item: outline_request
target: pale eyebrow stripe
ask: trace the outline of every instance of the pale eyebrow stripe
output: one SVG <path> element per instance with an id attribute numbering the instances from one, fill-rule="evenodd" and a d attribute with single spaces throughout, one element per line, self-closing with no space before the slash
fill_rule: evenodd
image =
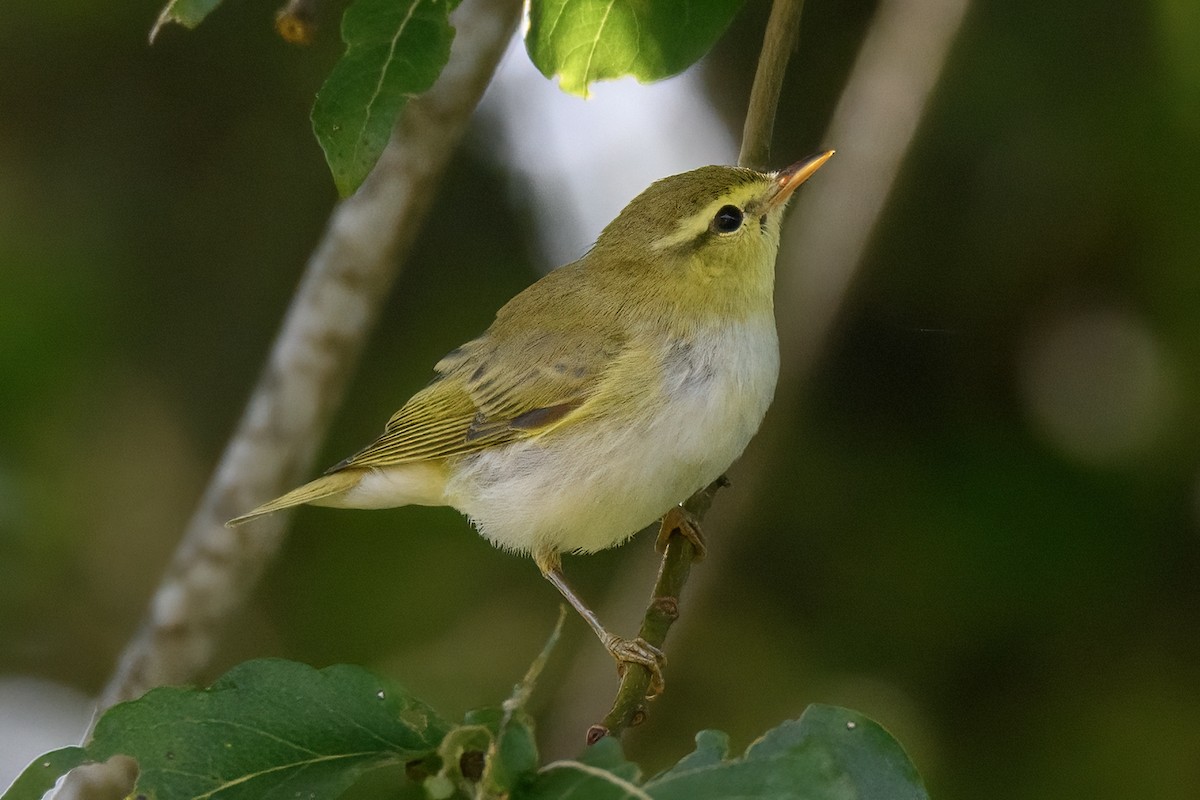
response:
<path id="1" fill-rule="evenodd" d="M 680 223 L 675 231 L 659 238 L 651 243 L 651 250 L 658 251 L 669 248 L 691 240 L 704 233 L 707 229 L 707 221 L 702 228 L 697 229 L 696 222 L 700 215 L 696 215 Z"/>
<path id="2" fill-rule="evenodd" d="M 681 221 L 674 231 L 651 242 L 651 250 L 658 251 L 687 242 L 705 233 L 708 229 L 709 222 L 719 208 L 725 205 L 734 205 L 744 211 L 757 194 L 753 186 L 748 185 L 738 188 L 728 196 L 715 198 L 701 211 Z"/>

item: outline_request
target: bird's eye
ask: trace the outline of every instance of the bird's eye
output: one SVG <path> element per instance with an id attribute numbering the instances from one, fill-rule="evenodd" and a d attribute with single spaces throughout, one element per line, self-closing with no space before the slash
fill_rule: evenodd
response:
<path id="1" fill-rule="evenodd" d="M 717 212 L 712 222 L 712 229 L 718 233 L 728 234 L 735 232 L 740 229 L 743 221 L 743 212 L 735 206 L 731 205 L 727 205 L 720 208 Z"/>

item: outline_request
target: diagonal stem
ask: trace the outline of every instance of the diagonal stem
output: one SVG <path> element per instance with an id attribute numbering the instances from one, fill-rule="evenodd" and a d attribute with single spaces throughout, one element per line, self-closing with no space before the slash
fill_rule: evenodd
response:
<path id="1" fill-rule="evenodd" d="M 756 71 L 743 131 L 743 137 L 738 165 L 762 171 L 767 169 L 776 112 L 790 55 L 796 46 L 804 0 L 775 0 L 772 6 Z"/>
<path id="2" fill-rule="evenodd" d="M 652 646 L 661 650 L 670 629 L 679 615 L 679 599 L 697 554 L 695 544 L 677 531 L 666 531 L 667 543 L 649 605 L 646 610 L 638 636 Z M 623 673 L 612 708 L 602 722 L 591 726 L 587 733 L 587 744 L 593 744 L 608 735 L 620 736 L 623 731 L 644 721 L 647 713 L 646 699 L 654 678 L 650 669 L 638 664 L 629 664 Z M 723 475 L 683 503 L 684 509 L 698 522 L 708 511 L 718 490 L 729 484 Z"/>
<path id="3" fill-rule="evenodd" d="M 847 155 L 844 165 L 799 198 L 786 235 L 792 243 L 780 257 L 776 306 L 796 310 L 780 319 L 781 374 L 776 394 L 778 399 L 766 423 L 789 417 L 789 404 L 823 344 L 896 179 L 969 6 L 969 0 L 884 0 L 878 9 L 829 126 L 827 137 Z M 743 460 L 738 479 L 742 489 L 716 515 L 731 537 L 739 532 L 734 522 L 747 514 L 770 463 L 771 443 L 762 436 Z M 607 732 L 619 735 L 625 726 L 639 722 L 646 712 L 641 697 L 619 691 L 613 714 L 605 721 Z M 701 601 L 716 579 L 711 570 L 704 572 L 693 590 Z M 747 120 L 747 131 L 763 129 Z M 759 113 L 751 102 L 751 115 Z M 619 705 L 624 711 L 614 718 Z"/>
<path id="4" fill-rule="evenodd" d="M 775 116 L 784 76 L 798 33 L 803 0 L 775 0 L 767 25 L 747 113 L 739 165 L 761 169 L 765 167 Z M 645 613 L 639 636 L 652 646 L 661 649 L 670 628 L 679 615 L 679 600 L 697 555 L 694 544 L 682 536 L 671 535 L 663 556 L 650 604 Z M 628 728 L 639 724 L 647 717 L 646 696 L 653 679 L 651 671 L 639 665 L 630 665 L 623 675 L 611 710 L 602 722 L 592 725 L 587 732 L 587 743 L 592 744 L 609 735 L 619 736 Z M 729 482 L 722 476 L 687 500 L 683 506 L 698 522 L 710 508 L 717 491 Z"/>

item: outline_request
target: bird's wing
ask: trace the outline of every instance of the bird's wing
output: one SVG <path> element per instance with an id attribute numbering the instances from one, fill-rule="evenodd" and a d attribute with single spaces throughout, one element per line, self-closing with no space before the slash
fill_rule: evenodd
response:
<path id="1" fill-rule="evenodd" d="M 438 378 L 414 396 L 390 419 L 381 438 L 331 470 L 384 466 L 471 453 L 511 441 L 536 436 L 570 420 L 587 403 L 602 378 L 625 349 L 623 336 L 616 330 L 598 332 L 593 328 L 584 335 L 568 330 L 527 331 L 508 335 L 494 330 L 450 353 L 437 364 Z"/>

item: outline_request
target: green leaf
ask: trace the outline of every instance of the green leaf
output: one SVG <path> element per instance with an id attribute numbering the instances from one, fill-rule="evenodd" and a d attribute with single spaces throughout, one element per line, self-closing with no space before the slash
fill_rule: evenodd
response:
<path id="1" fill-rule="evenodd" d="M 778 726 L 752 745 L 741 759 L 727 760 L 716 757 L 724 747 L 724 735 L 706 731 L 697 736 L 697 750 L 671 769 L 648 782 L 643 789 L 656 800 L 673 800 L 736 797 L 783 800 L 800 796 L 814 800 L 929 800 L 917 772 L 897 742 L 881 726 L 859 713 L 831 706 L 813 705 L 799 719 Z"/>
<path id="2" fill-rule="evenodd" d="M 753 744 L 740 759 L 728 759 L 728 737 L 719 731 L 704 731 L 696 736 L 696 749 L 666 772 L 640 785 L 637 767 L 623 758 L 618 742 L 604 738 L 577 761 L 557 761 L 540 769 L 535 780 L 513 791 L 512 800 L 548 800 L 569 796 L 586 797 L 590 800 L 726 800 L 792 800 L 800 796 L 808 800 L 928 800 L 919 776 L 897 742 L 879 725 L 857 713 L 837 707 L 812 705 L 800 718 L 777 727 Z"/>
<path id="3" fill-rule="evenodd" d="M 150 39 L 152 43 L 163 25 L 174 22 L 180 24 L 189 29 L 193 29 L 223 0 L 170 0 L 161 12 L 150 33 Z"/>
<path id="4" fill-rule="evenodd" d="M 696 748 L 693 752 L 682 759 L 672 768 L 672 772 L 684 772 L 708 767 L 719 764 L 728 757 L 729 743 L 728 735 L 723 732 L 714 730 L 703 730 L 695 736 Z"/>
<path id="5" fill-rule="evenodd" d="M 729 758 L 727 735 L 707 730 L 696 736 L 696 749 L 670 769 L 642 785 L 638 767 L 624 758 L 618 740 L 604 738 L 577 760 L 556 761 L 539 769 L 532 724 L 523 706 L 545 658 L 541 658 L 502 709 L 473 712 L 464 725 L 452 729 L 425 706 L 358 667 L 336 666 L 321 671 L 283 660 L 259 660 L 236 667 L 209 689 L 162 688 L 111 709 L 102 717 L 88 748 L 66 748 L 47 754 L 28 768 L 0 800 L 39 800 L 70 768 L 124 754 L 137 760 L 140 772 L 133 795 L 148 800 L 275 800 L 336 798 L 368 770 L 401 764 L 432 800 L 466 796 L 506 796 L 514 800 L 557 800 L 569 796 L 600 800 L 792 800 L 928 800 L 920 778 L 898 743 L 883 728 L 858 713 L 830 706 L 812 706 L 798 719 L 781 724 L 750 746 L 741 758 Z"/>
<path id="6" fill-rule="evenodd" d="M 67 747 L 44 754 L 27 767 L 8 789 L 0 800 L 40 800 L 66 772 L 91 760 L 85 750 L 79 747 Z"/>
<path id="7" fill-rule="evenodd" d="M 138 761 L 139 773 L 134 794 L 153 800 L 196 798 L 223 800 L 337 797 L 366 771 L 389 764 L 401 764 L 425 757 L 437 747 L 449 728 L 428 707 L 361 668 L 337 665 L 320 671 L 304 665 L 276 659 L 247 662 L 233 669 L 208 690 L 168 687 L 152 690 L 141 698 L 115 706 L 100 718 L 84 758 L 77 749 L 58 750 L 38 762 L 54 757 L 53 766 L 27 784 L 35 788 L 85 761 L 103 761 L 120 753 Z M 25 800 L 26 795 L 5 795 L 4 800 Z"/>
<path id="8" fill-rule="evenodd" d="M 493 746 L 488 754 L 486 784 L 489 790 L 498 795 L 508 794 L 525 779 L 533 774 L 538 764 L 538 754 L 533 729 L 533 723 L 528 714 L 521 710 L 506 716 Z"/>
<path id="9" fill-rule="evenodd" d="M 526 46 L 532 61 L 547 78 L 558 76 L 562 91 L 584 96 L 592 82 L 631 75 L 644 84 L 679 73 L 695 62 L 709 50 L 731 21 L 743 0 L 532 0 Z"/>
<path id="10" fill-rule="evenodd" d="M 459 0 L 356 0 L 343 14 L 342 37 L 348 48 L 319 91 L 311 115 L 314 132 L 323 150 L 339 192 L 343 197 L 353 192 L 371 170 L 387 143 L 397 117 L 409 98 L 430 88 L 448 60 L 454 32 L 447 17 Z"/>

